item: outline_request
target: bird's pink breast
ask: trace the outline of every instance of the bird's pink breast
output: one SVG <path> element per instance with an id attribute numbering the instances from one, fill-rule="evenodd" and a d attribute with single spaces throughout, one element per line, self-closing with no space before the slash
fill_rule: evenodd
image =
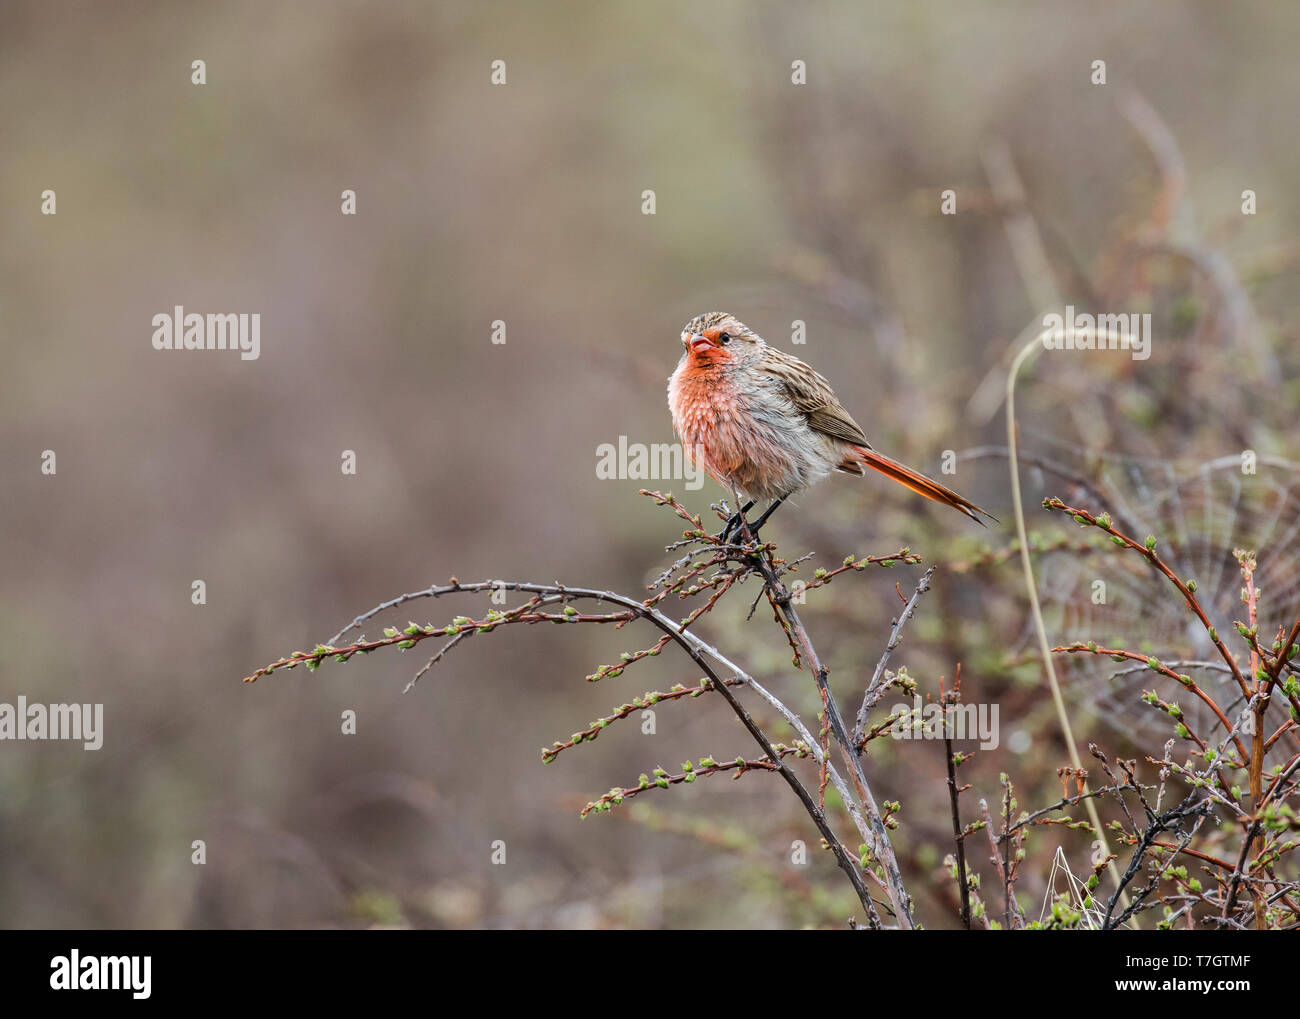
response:
<path id="1" fill-rule="evenodd" d="M 772 499 L 802 487 L 826 472 L 809 459 L 811 435 L 805 421 L 768 398 L 763 386 L 741 387 L 734 371 L 720 370 L 709 365 L 696 366 L 689 357 L 683 360 L 669 382 L 669 402 L 674 424 L 687 453 L 714 478 L 726 486 L 734 485 L 750 496 Z"/>

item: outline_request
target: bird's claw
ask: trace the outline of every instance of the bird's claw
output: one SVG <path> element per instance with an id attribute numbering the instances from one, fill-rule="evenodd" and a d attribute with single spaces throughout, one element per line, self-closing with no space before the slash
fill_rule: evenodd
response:
<path id="1" fill-rule="evenodd" d="M 753 508 L 754 502 L 751 500 L 730 516 L 721 532 L 713 537 L 720 543 L 726 544 L 733 533 L 738 533 L 742 522 L 743 514 Z M 752 538 L 757 539 L 758 529 L 766 518 L 765 514 L 757 525 L 747 524 Z M 725 511 L 727 506 L 724 501 L 721 508 Z"/>
<path id="2" fill-rule="evenodd" d="M 724 528 L 712 537 L 720 544 L 726 544 L 733 535 L 739 540 L 742 536 L 740 514 L 734 514 L 728 520 Z M 758 541 L 761 523 L 757 524 L 750 522 L 746 522 L 751 541 Z"/>
<path id="3" fill-rule="evenodd" d="M 737 513 L 731 516 L 727 521 L 723 529 L 712 537 L 719 543 L 723 545 L 727 543 L 732 533 L 738 528 L 740 521 L 740 515 Z"/>

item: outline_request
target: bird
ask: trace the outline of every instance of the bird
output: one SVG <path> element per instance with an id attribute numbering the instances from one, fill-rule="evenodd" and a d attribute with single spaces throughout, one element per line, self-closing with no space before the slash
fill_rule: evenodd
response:
<path id="1" fill-rule="evenodd" d="M 769 345 L 760 335 L 727 312 L 711 312 L 691 318 L 680 333 L 684 352 L 668 383 L 668 401 L 674 426 L 687 456 L 717 482 L 746 499 L 718 536 L 724 543 L 759 499 L 773 501 L 756 521 L 746 522 L 752 538 L 786 499 L 837 471 L 862 477 L 869 467 L 922 496 L 953 508 L 980 524 L 996 518 L 970 501 L 906 465 L 874 450 L 861 428 L 839 402 L 826 378 L 795 356 Z"/>

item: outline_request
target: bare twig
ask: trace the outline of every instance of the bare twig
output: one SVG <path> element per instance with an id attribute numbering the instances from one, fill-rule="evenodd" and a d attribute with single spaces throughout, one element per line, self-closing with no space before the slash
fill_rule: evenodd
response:
<path id="1" fill-rule="evenodd" d="M 854 748 L 861 746 L 868 713 L 878 697 L 873 698 L 880 688 L 890 656 L 900 643 L 902 630 L 913 614 L 916 605 L 920 598 L 929 588 L 930 581 L 935 571 L 935 567 L 930 567 L 921 576 L 912 595 L 906 603 L 902 612 L 892 623 L 891 631 L 884 651 L 866 688 L 861 705 L 857 714 L 853 737 Z"/>
<path id="2" fill-rule="evenodd" d="M 903 884 L 901 873 L 881 815 L 828 683 L 828 669 L 822 665 L 809 635 L 792 603 L 790 594 L 776 574 L 768 553 L 757 558 L 757 564 L 765 579 L 774 609 L 816 682 L 832 732 L 841 749 L 841 754 L 869 824 L 871 837 L 866 841 L 870 852 L 884 869 L 886 886 L 897 923 L 904 929 L 914 929 L 909 897 Z M 747 521 L 742 512 L 740 527 L 746 539 L 753 540 Z M 733 493 L 738 503 L 740 495 Z"/>
<path id="3" fill-rule="evenodd" d="M 599 618 L 610 622 L 641 617 L 674 641 L 711 680 L 711 688 L 719 693 L 763 751 L 769 761 L 798 798 L 852 884 L 872 926 L 880 925 L 879 917 L 856 862 L 848 854 L 820 808 L 766 736 L 708 660 L 723 658 L 715 649 L 658 611 L 635 599 L 611 591 L 554 584 L 493 580 L 464 584 L 453 578 L 450 583 L 399 596 L 357 617 L 341 634 L 389 608 L 423 598 L 440 598 L 448 595 L 502 590 L 532 593 L 545 603 L 590 600 L 618 606 L 624 611 Z M 312 652 L 300 652 L 255 672 L 246 681 L 301 664 L 318 666 L 324 659 L 334 657 L 346 660 L 354 654 L 408 642 L 407 647 L 429 637 L 448 635 L 448 628 L 429 627 L 412 632 L 404 631 L 380 641 L 364 641 L 344 649 L 325 645 Z M 575 617 L 531 611 L 516 614 L 518 621 L 566 622 Z M 500 618 L 475 627 L 476 633 L 503 624 Z"/>

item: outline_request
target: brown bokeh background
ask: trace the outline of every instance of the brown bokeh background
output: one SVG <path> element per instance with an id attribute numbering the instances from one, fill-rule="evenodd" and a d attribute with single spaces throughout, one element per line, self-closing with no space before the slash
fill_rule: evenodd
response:
<path id="1" fill-rule="evenodd" d="M 808 323 L 803 356 L 827 375 L 877 446 L 934 474 L 942 452 L 1003 441 L 1001 412 L 969 400 L 1039 311 L 1006 237 L 1010 214 L 1032 218 L 1064 300 L 1154 313 L 1158 344 L 1150 362 L 1061 362 L 1025 384 L 1025 442 L 1046 455 L 1099 449 L 1173 461 L 1253 449 L 1294 460 L 1299 137 L 1294 130 L 1300 10 L 1265 3 L 1234 10 L 1208 2 L 1153 5 L 778 4 L 5 4 L 0 10 L 0 305 L 3 309 L 0 698 L 104 703 L 105 747 L 0 743 L 0 924 L 8 927 L 433 926 L 780 926 L 842 923 L 854 899 L 785 788 L 763 775 L 679 787 L 609 816 L 578 820 L 581 804 L 659 764 L 753 752 L 725 707 L 708 699 L 661 707 L 653 737 L 630 721 L 544 767 L 537 752 L 636 694 L 699 678 L 669 653 L 597 685 L 582 677 L 651 638 L 580 628 L 521 628 L 463 645 L 407 695 L 402 688 L 427 655 L 389 653 L 240 684 L 255 667 L 323 639 L 377 601 L 448 578 L 558 580 L 636 592 L 665 565 L 678 522 L 635 493 L 643 483 L 596 478 L 599 443 L 673 441 L 663 390 L 688 316 L 727 309 L 788 350 L 792 319 Z M 1022 779 L 1024 805 L 1050 802 L 1064 756 L 1028 645 L 1018 569 L 951 569 L 1011 539 L 1005 459 L 963 459 L 952 484 L 1003 518 L 987 535 L 881 481 L 832 480 L 776 517 L 773 539 L 824 564 L 910 545 L 942 568 L 898 658 L 929 691 L 962 660 L 971 697 L 1001 704 L 1004 746 L 974 763 L 967 778 L 995 797 L 1000 770 Z M 867 762 L 880 796 L 904 801 L 898 843 L 923 923 L 954 923 L 940 860 L 951 847 L 938 751 L 886 742 Z M 847 703 L 869 674 L 916 569 L 843 579 L 810 600 L 806 615 Z M 762 610 L 747 624 L 744 592 L 700 629 L 813 719 L 814 695 Z M 179 304 L 198 312 L 261 312 L 262 356 L 152 350 L 150 318 Z M 1131 253 L 1154 236 L 1216 254 L 1253 306 L 1248 323 L 1228 319 L 1221 289 L 1174 258 L 1135 268 Z M 1122 107 L 1136 93 L 1166 124 L 1186 171 L 1181 185 Z M 1000 144 L 1013 160 L 1028 204 L 1010 209 L 990 190 L 989 153 Z M 1086 860 L 1087 842 L 1043 839 L 1025 891 L 1041 893 L 1056 840 Z M 401 612 L 423 622 L 488 608 L 480 597 Z M 1125 719 L 1110 715 L 1087 733 L 1129 751 Z M 701 512 L 721 491 L 665 483 Z M 813 845 L 807 868 L 788 863 L 793 838 Z M 1032 476 L 1025 502 L 1034 517 L 1048 479 Z M 1091 420 L 1061 410 L 1073 398 L 1096 400 Z M 957 190 L 958 215 L 938 215 L 942 189 Z M 340 215 L 342 189 L 357 190 L 358 216 Z M 1259 215 L 1240 215 L 1244 188 L 1259 193 Z M 340 473 L 341 450 L 357 451 L 358 475 Z M 39 214 L 44 189 L 57 190 L 57 216 Z M 793 59 L 807 61 L 808 85 L 790 84 Z M 39 473 L 44 449 L 57 451 L 57 476 Z M 193 59 L 206 60 L 207 85 L 190 84 Z M 190 604 L 193 579 L 207 582 L 207 605 Z M 358 712 L 357 735 L 339 733 L 345 709 Z M 507 61 L 508 85 L 490 84 L 495 59 Z M 1095 59 L 1107 61 L 1108 84 L 1089 83 Z M 656 190 L 657 215 L 641 215 L 644 188 Z M 492 841 L 506 841 L 507 865 L 491 864 Z M 194 839 L 206 841 L 207 864 L 189 862 Z"/>

